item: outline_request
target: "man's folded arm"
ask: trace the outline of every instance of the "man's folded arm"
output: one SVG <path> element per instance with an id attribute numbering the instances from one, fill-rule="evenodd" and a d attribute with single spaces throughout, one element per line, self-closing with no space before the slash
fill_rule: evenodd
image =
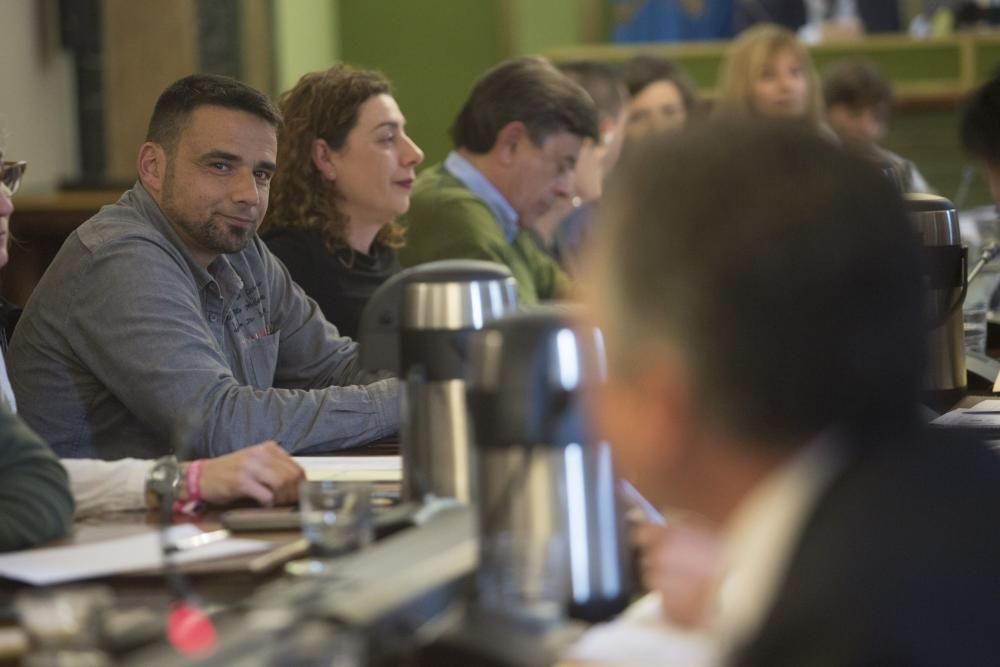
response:
<path id="1" fill-rule="evenodd" d="M 277 439 L 288 452 L 321 446 L 332 449 L 362 444 L 395 433 L 398 424 L 397 387 L 394 379 L 370 385 L 333 386 L 310 390 L 270 387 L 276 361 L 283 357 L 265 348 L 279 344 L 284 334 L 279 325 L 265 340 L 238 339 L 241 350 L 232 351 L 258 383 L 239 382 L 206 322 L 198 291 L 189 272 L 180 273 L 173 258 L 154 243 L 106 245 L 74 287 L 78 292 L 65 329 L 72 332 L 72 351 L 86 368 L 149 429 L 188 446 L 184 456 L 216 456 L 268 439 Z M 322 383 L 333 377 L 351 377 L 356 351 L 352 342 L 340 338 L 334 350 L 320 349 L 339 362 L 338 371 L 316 378 Z M 125 281 L 120 276 L 143 276 L 142 280 Z"/>

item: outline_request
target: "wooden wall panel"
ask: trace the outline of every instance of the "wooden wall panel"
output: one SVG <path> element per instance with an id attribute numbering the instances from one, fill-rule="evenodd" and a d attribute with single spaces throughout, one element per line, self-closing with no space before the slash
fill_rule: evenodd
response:
<path id="1" fill-rule="evenodd" d="M 198 70 L 197 24 L 195 0 L 102 0 L 103 62 L 103 92 L 107 158 L 107 178 L 114 182 L 129 183 L 135 179 L 135 162 L 138 148 L 144 138 L 149 117 L 156 99 L 165 87 L 175 80 Z"/>

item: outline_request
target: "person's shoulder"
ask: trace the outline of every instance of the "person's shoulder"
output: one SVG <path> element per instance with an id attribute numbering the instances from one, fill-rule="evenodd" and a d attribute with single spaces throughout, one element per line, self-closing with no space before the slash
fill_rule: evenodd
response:
<path id="1" fill-rule="evenodd" d="M 997 654 L 1000 644 L 993 627 L 985 628 L 978 616 L 995 619 L 1000 612 L 1000 579 L 995 570 L 1000 557 L 1000 531 L 996 531 L 996 509 L 1000 504 L 1000 455 L 980 441 L 950 434 L 916 432 L 887 444 L 864 442 L 851 453 L 842 470 L 819 497 L 799 533 L 772 604 L 755 638 L 748 642 L 735 665 L 800 664 L 993 664 L 969 657 Z M 934 646 L 921 641 L 924 634 L 936 637 Z"/>
<path id="2" fill-rule="evenodd" d="M 443 165 L 435 165 L 422 173 L 417 179 L 409 210 L 400 221 L 407 228 L 431 226 L 435 235 L 443 234 L 443 227 L 464 227 L 470 224 L 484 226 L 490 231 L 496 227 L 494 216 L 487 204 L 445 169 Z"/>
<path id="3" fill-rule="evenodd" d="M 411 198 L 411 212 L 414 206 L 450 204 L 461 202 L 479 203 L 485 207 L 484 203 L 457 178 L 446 169 L 442 163 L 427 168 L 419 174 L 414 184 L 413 194 Z"/>
<path id="4" fill-rule="evenodd" d="M 315 248 L 318 244 L 322 247 L 322 238 L 318 230 L 286 227 L 280 228 L 269 228 L 259 235 L 269 248 L 280 247 L 291 247 L 307 249 Z"/>
<path id="5" fill-rule="evenodd" d="M 98 252 L 103 246 L 132 239 L 168 243 L 162 232 L 156 228 L 143 208 L 136 187 L 125 192 L 117 202 L 104 206 L 93 216 L 77 228 L 76 232 L 82 244 L 93 252 Z"/>
<path id="6" fill-rule="evenodd" d="M 314 261 L 328 254 L 324 241 L 318 231 L 293 228 L 270 229 L 259 237 L 267 249 L 287 265 L 300 263 L 304 261 Z"/>

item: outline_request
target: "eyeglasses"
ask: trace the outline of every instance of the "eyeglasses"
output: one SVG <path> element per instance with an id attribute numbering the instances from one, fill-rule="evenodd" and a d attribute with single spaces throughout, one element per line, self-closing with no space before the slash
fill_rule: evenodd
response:
<path id="1" fill-rule="evenodd" d="M 19 188 L 28 163 L 24 161 L 2 161 L 0 164 L 0 185 L 6 192 L 8 196 L 13 196 Z"/>

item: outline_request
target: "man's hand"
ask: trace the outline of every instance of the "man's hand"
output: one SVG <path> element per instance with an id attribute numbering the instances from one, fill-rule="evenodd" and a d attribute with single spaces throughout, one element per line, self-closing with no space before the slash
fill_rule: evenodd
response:
<path id="1" fill-rule="evenodd" d="M 267 441 L 214 459 L 205 459 L 202 465 L 200 488 L 202 498 L 209 503 L 218 504 L 249 497 L 266 506 L 294 503 L 297 499 L 299 482 L 304 479 L 304 471 L 275 441 Z"/>
<path id="2" fill-rule="evenodd" d="M 667 526 L 648 524 L 637 525 L 633 532 L 633 541 L 640 548 L 643 583 L 648 590 L 660 593 L 664 615 L 671 622 L 684 627 L 696 627 L 706 625 L 714 608 L 716 590 L 722 565 L 721 542 L 716 534 L 708 529 L 670 522 Z"/>

